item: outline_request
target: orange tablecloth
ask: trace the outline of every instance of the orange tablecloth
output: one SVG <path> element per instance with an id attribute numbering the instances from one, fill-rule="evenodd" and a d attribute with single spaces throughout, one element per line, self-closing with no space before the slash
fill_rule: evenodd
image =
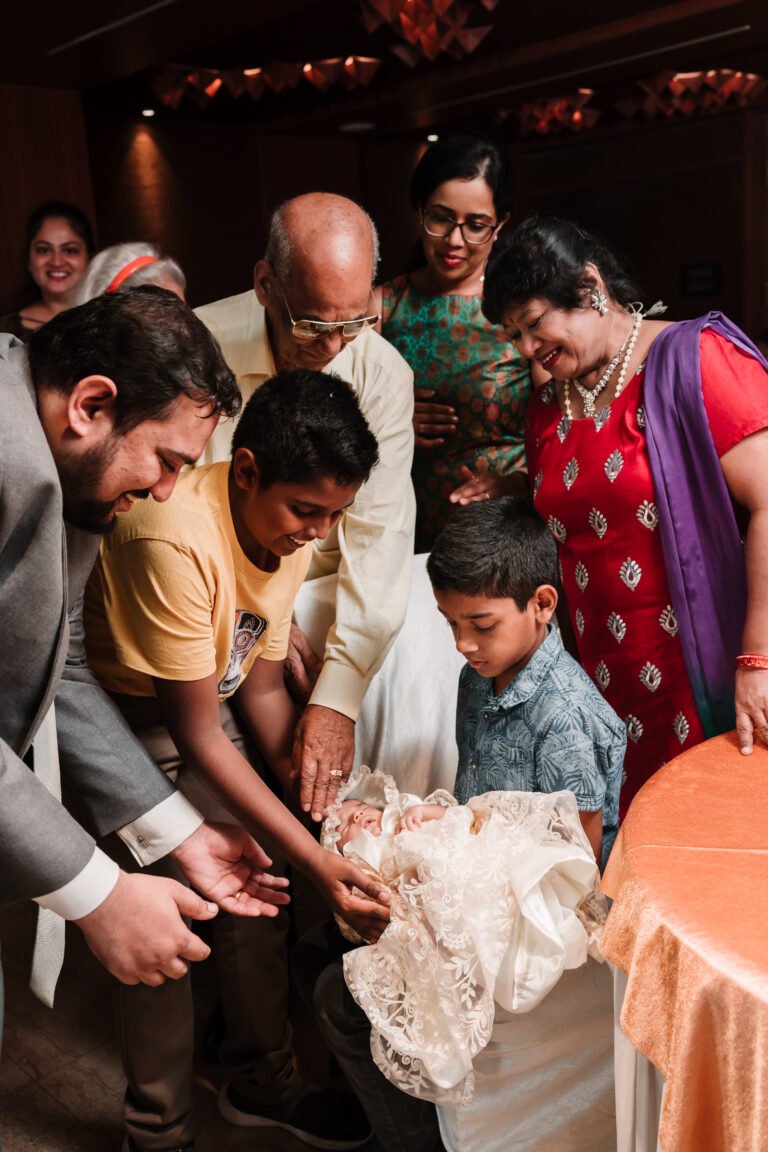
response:
<path id="1" fill-rule="evenodd" d="M 659 1133 L 664 1152 L 757 1152 L 768 1147 L 768 752 L 757 748 L 751 757 L 741 756 L 733 733 L 705 742 L 666 765 L 638 792 L 620 832 L 603 879 L 603 888 L 614 901 L 602 943 L 604 955 L 629 975 L 621 1022 L 628 1039 L 665 1075 L 666 1089 Z"/>

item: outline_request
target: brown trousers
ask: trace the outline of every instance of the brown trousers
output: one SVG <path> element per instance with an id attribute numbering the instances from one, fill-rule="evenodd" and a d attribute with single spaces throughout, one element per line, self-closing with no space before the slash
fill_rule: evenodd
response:
<path id="1" fill-rule="evenodd" d="M 297 1089 L 297 1075 L 291 1049 L 291 1033 L 288 1021 L 289 983 L 287 956 L 288 913 L 282 909 L 277 918 L 239 918 L 222 912 L 209 924 L 225 1029 L 218 1057 L 228 1076 L 255 1105 L 284 1104 Z M 197 1121 L 193 1105 L 192 1082 L 195 1028 L 190 976 L 168 981 L 158 988 L 118 985 L 118 1035 L 128 1084 L 124 1111 L 126 1127 L 138 1148 L 149 1152 L 181 1146 L 194 1140 Z M 155 701 L 117 700 L 133 730 L 162 769 L 176 779 L 178 786 L 208 819 L 235 823 L 234 819 L 182 763 L 165 726 L 153 722 Z M 245 734 L 229 704 L 221 704 L 222 727 L 238 749 L 269 782 L 261 758 Z M 173 861 L 167 858 L 145 870 L 185 881 Z M 136 865 L 121 844 L 124 854 L 119 861 L 135 870 Z M 273 871 L 283 872 L 283 860 L 274 859 Z"/>

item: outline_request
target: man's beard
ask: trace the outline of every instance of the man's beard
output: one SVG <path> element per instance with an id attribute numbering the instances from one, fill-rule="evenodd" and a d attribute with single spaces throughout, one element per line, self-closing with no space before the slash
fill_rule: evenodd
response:
<path id="1" fill-rule="evenodd" d="M 91 493 L 97 490 L 107 469 L 114 459 L 119 445 L 119 437 L 113 435 L 104 446 L 90 448 L 82 453 L 67 455 L 57 460 L 57 464 L 63 497 L 63 513 L 65 520 L 75 527 L 96 534 L 104 534 L 112 528 L 116 517 L 114 507 L 119 497 L 109 502 L 97 501 L 90 498 Z"/>

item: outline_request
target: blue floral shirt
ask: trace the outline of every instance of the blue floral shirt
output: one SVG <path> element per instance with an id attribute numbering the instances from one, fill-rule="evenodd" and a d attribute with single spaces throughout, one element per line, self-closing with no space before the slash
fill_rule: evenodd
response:
<path id="1" fill-rule="evenodd" d="M 474 796 L 497 790 L 553 792 L 564 789 L 573 791 L 580 811 L 603 811 L 603 846 L 601 867 L 606 862 L 618 828 L 618 805 L 626 743 L 626 727 L 575 660 L 564 650 L 558 630 L 550 625 L 549 634 L 528 663 L 498 697 L 493 694 L 493 679 L 482 677 L 468 665 L 462 670 L 458 691 L 456 734 L 460 756 L 454 793 L 462 805 Z"/>

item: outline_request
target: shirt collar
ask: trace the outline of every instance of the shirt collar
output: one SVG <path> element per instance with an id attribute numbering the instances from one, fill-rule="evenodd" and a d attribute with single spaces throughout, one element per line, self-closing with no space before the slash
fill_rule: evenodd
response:
<path id="1" fill-rule="evenodd" d="M 237 377 L 252 375 L 269 378 L 276 374 L 276 368 L 269 340 L 266 311 L 253 292 L 247 325 L 247 336 L 240 344 L 239 363 L 230 365 Z"/>
<path id="2" fill-rule="evenodd" d="M 493 679 L 487 678 L 487 706 L 493 709 L 510 708 L 526 701 L 536 694 L 541 684 L 548 674 L 552 665 L 558 657 L 563 647 L 559 631 L 551 621 L 548 625 L 548 634 L 528 663 L 513 679 L 498 697 L 493 695 Z"/>

